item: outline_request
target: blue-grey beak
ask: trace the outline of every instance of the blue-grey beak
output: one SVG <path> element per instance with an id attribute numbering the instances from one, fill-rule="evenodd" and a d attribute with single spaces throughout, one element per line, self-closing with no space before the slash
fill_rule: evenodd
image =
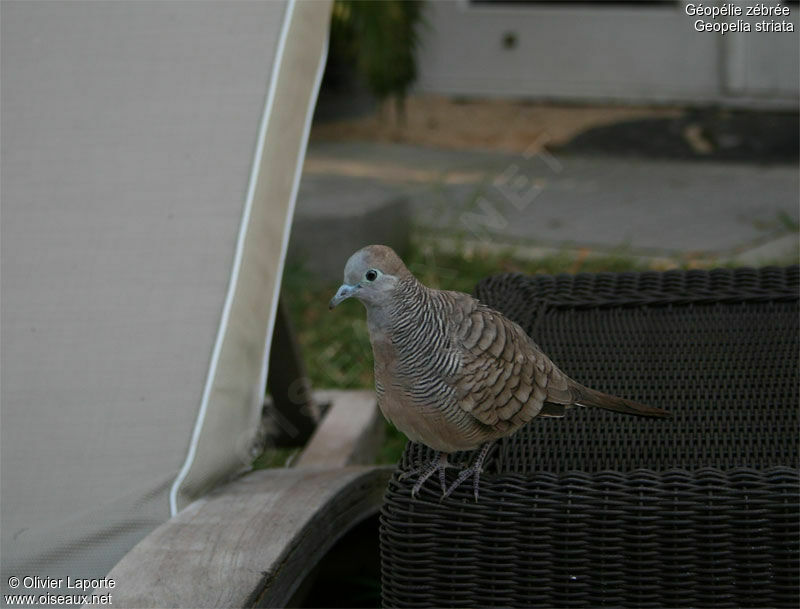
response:
<path id="1" fill-rule="evenodd" d="M 333 309 L 339 304 L 346 299 L 353 296 L 358 286 L 357 285 L 353 286 L 346 284 L 342 284 L 337 291 L 335 295 L 331 300 L 329 304 L 329 309 Z"/>

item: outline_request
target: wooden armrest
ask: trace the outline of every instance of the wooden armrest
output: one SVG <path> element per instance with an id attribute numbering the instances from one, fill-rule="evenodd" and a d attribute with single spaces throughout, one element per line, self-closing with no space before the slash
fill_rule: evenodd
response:
<path id="1" fill-rule="evenodd" d="M 365 518 L 377 512 L 393 468 L 353 466 L 342 468 L 311 467 L 262 470 L 249 473 L 194 502 L 177 515 L 157 528 L 131 550 L 107 575 L 117 583 L 115 589 L 100 591 L 112 594 L 114 607 L 218 607 L 285 606 L 303 579 L 340 537 Z"/>
<path id="2" fill-rule="evenodd" d="M 384 420 L 378 409 L 374 390 L 324 390 L 314 392 L 314 397 L 318 402 L 329 403 L 330 407 L 295 464 L 298 467 L 317 466 L 340 467 L 373 463 L 383 439 Z"/>

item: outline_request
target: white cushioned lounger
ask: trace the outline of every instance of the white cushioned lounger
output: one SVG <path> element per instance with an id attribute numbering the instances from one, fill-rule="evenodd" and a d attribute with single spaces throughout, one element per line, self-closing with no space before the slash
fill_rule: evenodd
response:
<path id="1" fill-rule="evenodd" d="M 66 593 L 66 577 L 101 577 L 149 532 L 250 462 L 247 450 L 261 412 L 268 353 L 290 223 L 314 105 L 326 55 L 330 2 L 244 2 L 2 2 L 2 329 L 1 446 L 2 592 L 9 593 L 8 577 L 65 578 L 57 588 L 20 586 L 19 593 Z"/>

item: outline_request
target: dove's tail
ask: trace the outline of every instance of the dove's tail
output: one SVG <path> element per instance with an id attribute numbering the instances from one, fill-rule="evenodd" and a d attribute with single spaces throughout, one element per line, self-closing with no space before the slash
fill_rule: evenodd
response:
<path id="1" fill-rule="evenodd" d="M 631 415 L 655 417 L 672 417 L 671 413 L 665 410 L 649 406 L 630 400 L 618 397 L 589 388 L 582 386 L 572 388 L 579 396 L 574 403 L 577 405 L 591 407 L 597 407 L 617 412 Z"/>

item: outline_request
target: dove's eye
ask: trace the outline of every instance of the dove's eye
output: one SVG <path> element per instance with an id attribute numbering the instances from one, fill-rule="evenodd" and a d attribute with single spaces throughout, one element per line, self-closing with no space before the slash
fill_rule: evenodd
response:
<path id="1" fill-rule="evenodd" d="M 374 269 L 369 269 L 365 274 L 365 278 L 366 280 L 371 282 L 378 278 L 378 271 Z"/>

